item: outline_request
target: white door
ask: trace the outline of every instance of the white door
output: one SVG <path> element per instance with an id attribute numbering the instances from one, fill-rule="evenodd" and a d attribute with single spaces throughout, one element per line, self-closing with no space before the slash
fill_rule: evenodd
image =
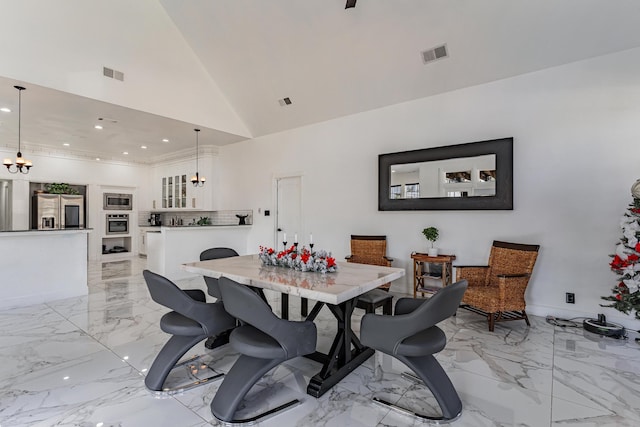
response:
<path id="1" fill-rule="evenodd" d="M 302 209 L 302 177 L 298 176 L 293 177 L 277 178 L 277 198 L 276 221 L 275 239 L 277 248 L 281 249 L 286 235 L 287 246 L 289 247 L 293 244 L 296 235 L 301 246 L 308 243 L 303 234 Z"/>

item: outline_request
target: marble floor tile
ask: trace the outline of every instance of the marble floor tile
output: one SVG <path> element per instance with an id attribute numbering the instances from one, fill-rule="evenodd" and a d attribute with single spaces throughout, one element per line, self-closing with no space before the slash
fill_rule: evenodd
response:
<path id="1" fill-rule="evenodd" d="M 222 381 L 214 381 L 175 395 L 159 397 L 144 387 L 144 376 L 169 335 L 159 329 L 159 320 L 168 310 L 151 299 L 141 272 L 147 260 L 134 258 L 89 264 L 89 295 L 32 306 L 0 311 L 0 426 L 137 426 L 199 427 L 223 425 L 212 416 L 209 406 Z M 522 321 L 498 323 L 494 333 L 489 333 L 485 317 L 460 309 L 457 315 L 440 323 L 449 343 L 436 357 L 449 375 L 463 401 L 463 413 L 453 426 L 640 426 L 640 346 L 633 339 L 638 335 L 630 331 L 628 341 L 595 336 L 579 328 L 552 327 L 542 318 L 531 316 L 530 328 Z M 236 416 L 250 416 L 297 397 L 301 404 L 283 413 L 260 422 L 259 426 L 409 426 L 422 424 L 371 402 L 373 395 L 436 416 L 440 410 L 429 390 L 400 376 L 407 366 L 378 352 L 318 399 L 305 394 L 309 379 L 321 369 L 320 363 L 299 357 L 274 368 L 251 389 Z M 229 345 L 208 351 L 201 342 L 184 356 L 199 354 L 216 372 L 227 373 L 238 356 Z M 324 307 L 315 320 L 318 331 L 318 349 L 327 353 L 336 330 L 336 318 Z M 175 281 L 182 289 L 207 289 L 201 276 Z M 301 320 L 299 298 L 291 297 L 289 312 L 291 320 Z M 265 292 L 274 313 L 280 314 L 280 294 Z M 363 311 L 356 308 L 352 317 L 352 328 L 358 334 Z M 181 374 L 178 370 L 168 381 L 177 381 Z M 395 301 L 403 295 L 394 293 Z"/>
<path id="2" fill-rule="evenodd" d="M 499 426 L 549 426 L 551 422 L 551 395 L 539 393 L 513 385 L 459 370 L 448 371 L 452 382 L 458 391 L 463 404 L 463 411 L 461 416 L 453 425 L 462 427 Z M 421 385 L 413 385 L 399 400 L 398 405 L 431 416 L 437 416 L 441 415 L 439 407 L 427 388 Z M 423 424 L 407 416 L 391 411 L 381 423 L 386 426 L 410 426 Z"/>

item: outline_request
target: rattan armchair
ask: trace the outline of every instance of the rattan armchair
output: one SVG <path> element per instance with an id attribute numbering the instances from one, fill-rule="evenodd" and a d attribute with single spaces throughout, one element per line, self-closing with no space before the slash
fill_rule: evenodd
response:
<path id="1" fill-rule="evenodd" d="M 530 325 L 526 311 L 525 292 L 536 261 L 539 249 L 539 245 L 522 244 L 494 241 L 490 253 L 488 266 L 464 266 L 456 265 L 456 280 L 468 280 L 469 286 L 462 300 L 463 308 L 487 316 L 489 331 L 494 331 L 495 323 L 500 321 L 515 320 L 525 320 L 526 324 Z"/>
<path id="2" fill-rule="evenodd" d="M 393 259 L 386 256 L 386 236 L 382 235 L 351 235 L 351 255 L 344 257 L 348 262 L 391 267 Z M 391 314 L 392 310 L 392 295 L 388 294 L 391 284 L 387 283 L 377 289 L 367 292 L 359 297 L 356 302 L 356 307 L 363 309 L 369 313 L 374 313 L 376 308 L 382 306 L 384 314 Z"/>

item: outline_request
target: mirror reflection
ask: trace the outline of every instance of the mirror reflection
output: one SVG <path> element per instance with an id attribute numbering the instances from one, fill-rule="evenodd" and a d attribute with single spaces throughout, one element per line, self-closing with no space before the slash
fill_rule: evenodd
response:
<path id="1" fill-rule="evenodd" d="M 467 157 L 415 163 L 394 164 L 390 166 L 391 175 L 389 193 L 389 199 L 405 199 L 443 197 L 479 197 L 496 195 L 496 154 L 489 154 L 480 156 Z"/>

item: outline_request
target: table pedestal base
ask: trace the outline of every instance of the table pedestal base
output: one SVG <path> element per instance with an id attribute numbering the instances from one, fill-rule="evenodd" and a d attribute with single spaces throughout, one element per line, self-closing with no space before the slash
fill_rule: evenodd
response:
<path id="1" fill-rule="evenodd" d="M 375 353 L 373 349 L 363 346 L 351 328 L 351 317 L 355 304 L 355 298 L 338 305 L 325 304 L 336 318 L 337 322 L 337 331 L 329 353 L 325 354 L 317 351 L 305 357 L 323 364 L 322 370 L 311 379 L 307 388 L 307 394 L 317 398 L 321 396 Z M 313 321 L 325 303 L 317 302 L 306 319 Z"/>

